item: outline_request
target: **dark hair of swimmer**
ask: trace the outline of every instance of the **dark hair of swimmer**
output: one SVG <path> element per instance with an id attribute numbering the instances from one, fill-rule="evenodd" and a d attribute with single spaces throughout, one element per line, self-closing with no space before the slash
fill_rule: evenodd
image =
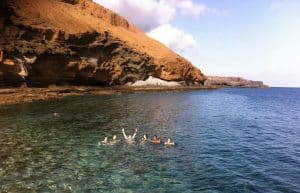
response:
<path id="1" fill-rule="evenodd" d="M 155 136 L 154 134 L 153 139 L 157 139 L 158 138 L 156 134 Z"/>

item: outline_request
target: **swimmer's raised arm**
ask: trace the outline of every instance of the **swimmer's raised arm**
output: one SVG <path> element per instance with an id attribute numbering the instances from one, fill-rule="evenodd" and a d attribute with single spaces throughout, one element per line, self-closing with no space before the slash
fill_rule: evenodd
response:
<path id="1" fill-rule="evenodd" d="M 125 139 L 127 140 L 128 138 L 124 130 L 124 128 L 122 128 L 122 132 Z"/>
<path id="2" fill-rule="evenodd" d="M 138 130 L 136 127 L 135 132 L 132 137 L 134 139 L 137 133 L 137 129 Z"/>

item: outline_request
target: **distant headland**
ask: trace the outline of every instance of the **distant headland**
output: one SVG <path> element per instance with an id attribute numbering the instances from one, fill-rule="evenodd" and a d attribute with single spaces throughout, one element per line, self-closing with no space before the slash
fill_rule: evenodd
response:
<path id="1" fill-rule="evenodd" d="M 248 80 L 241 77 L 233 77 L 227 76 L 229 77 L 223 76 L 207 76 L 207 78 L 204 83 L 205 86 L 209 86 L 226 87 L 233 87 L 252 88 L 266 88 L 269 87 L 262 82 L 263 81 L 258 81 Z"/>

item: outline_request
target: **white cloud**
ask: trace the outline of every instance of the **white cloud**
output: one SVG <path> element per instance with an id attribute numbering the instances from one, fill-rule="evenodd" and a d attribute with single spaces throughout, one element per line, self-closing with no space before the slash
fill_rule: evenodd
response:
<path id="1" fill-rule="evenodd" d="M 282 8 L 288 1 L 289 0 L 275 0 L 271 2 L 270 6 L 270 10 L 275 11 L 276 11 Z"/>
<path id="2" fill-rule="evenodd" d="M 196 3 L 194 3 L 190 0 L 183 0 L 178 3 L 178 8 L 180 9 L 181 13 L 185 15 L 189 15 L 198 16 L 204 14 L 208 9 L 204 4 Z"/>
<path id="3" fill-rule="evenodd" d="M 222 9 L 212 8 L 208 8 L 207 10 L 207 14 L 208 13 L 212 15 L 219 16 L 228 16 L 229 15 L 229 11 L 226 9 Z"/>
<path id="4" fill-rule="evenodd" d="M 193 36 L 177 28 L 172 26 L 169 24 L 164 24 L 149 32 L 147 35 L 161 42 L 167 46 L 175 51 L 182 53 L 186 52 L 188 50 L 196 47 L 197 43 Z"/>
<path id="5" fill-rule="evenodd" d="M 275 11 L 281 8 L 282 6 L 282 2 L 278 2 L 280 1 L 276 2 L 272 2 L 270 6 L 270 9 L 273 11 Z"/>
<path id="6" fill-rule="evenodd" d="M 127 19 L 132 23 L 137 26 L 141 29 L 147 32 L 161 25 L 168 23 L 173 20 L 176 14 L 176 8 L 172 4 L 167 1 L 161 0 L 104 0 L 93 0 L 96 2 L 118 13 L 123 16 Z"/>
<path id="7" fill-rule="evenodd" d="M 191 48 L 194 48 L 197 44 L 193 36 L 187 33 L 180 29 L 173 27 L 170 23 L 178 16 L 192 16 L 197 17 L 207 13 L 207 14 L 218 15 L 226 15 L 225 11 L 213 8 L 210 8 L 203 4 L 196 2 L 192 0 L 94 0 L 94 2 L 98 3 L 118 13 L 123 16 L 131 23 L 135 25 L 144 31 L 149 33 L 148 35 L 157 40 L 163 43 L 167 46 L 175 51 L 183 53 L 184 52 Z"/>
<path id="8" fill-rule="evenodd" d="M 173 20 L 178 13 L 182 15 L 200 16 L 207 12 L 211 10 L 216 10 L 208 8 L 206 5 L 200 3 L 196 3 L 191 0 L 94 0 L 94 2 L 98 3 L 122 15 L 132 23 L 147 32 L 161 25 L 169 23 Z"/>

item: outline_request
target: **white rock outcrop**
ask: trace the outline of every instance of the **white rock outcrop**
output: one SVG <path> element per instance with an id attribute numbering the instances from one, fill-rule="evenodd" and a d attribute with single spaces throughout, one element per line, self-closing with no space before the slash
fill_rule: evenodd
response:
<path id="1" fill-rule="evenodd" d="M 150 76 L 145 80 L 141 80 L 137 81 L 132 84 L 128 85 L 131 86 L 135 87 L 144 86 L 164 86 L 168 87 L 181 86 L 180 83 L 173 81 L 169 81 L 161 80 L 161 79 Z"/>

